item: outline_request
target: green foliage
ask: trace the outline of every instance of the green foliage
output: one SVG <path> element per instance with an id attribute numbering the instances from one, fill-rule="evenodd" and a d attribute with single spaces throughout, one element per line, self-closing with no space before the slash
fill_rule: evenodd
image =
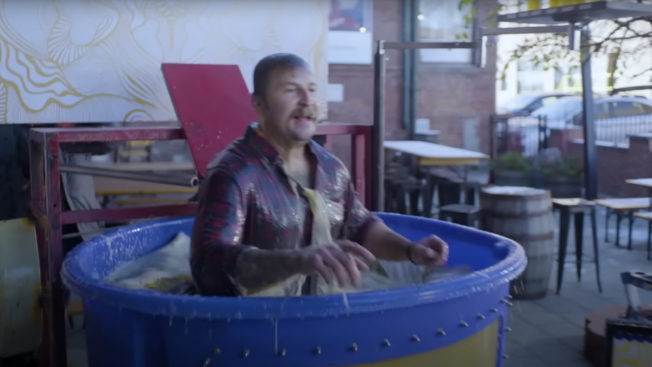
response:
<path id="1" fill-rule="evenodd" d="M 652 67 L 648 67 L 638 72 L 632 72 L 628 66 L 634 63 L 640 63 L 641 55 L 645 55 L 645 50 L 649 50 L 652 45 L 649 41 L 652 37 L 652 17 L 641 16 L 632 18 L 596 20 L 590 23 L 591 33 L 588 48 L 592 54 L 612 54 L 616 55 L 615 66 L 609 75 L 611 87 L 615 84 L 617 79 L 626 77 L 635 78 L 645 75 L 652 75 Z M 530 61 L 536 69 L 540 67 L 544 70 L 555 69 L 564 72 L 568 65 L 578 65 L 581 61 L 579 51 L 570 50 L 567 34 L 543 34 L 530 37 L 517 46 L 507 60 L 502 60 L 503 66 L 499 68 L 497 78 L 504 80 L 508 66 L 519 61 Z M 499 27 L 495 19 L 503 10 L 519 6 L 517 0 L 498 0 L 497 5 L 492 9 L 487 10 L 486 20 L 489 26 L 493 28 Z M 479 0 L 458 0 L 458 8 L 461 12 L 468 7 L 471 15 L 463 17 L 468 27 L 477 16 L 477 8 Z M 641 0 L 645 4 L 652 4 L 652 0 Z M 462 35 L 456 35 L 456 39 L 467 38 Z M 624 42 L 628 42 L 626 48 Z"/>
<path id="2" fill-rule="evenodd" d="M 576 178 L 579 180 L 582 176 L 583 168 L 578 158 L 571 156 L 562 156 L 561 158 L 550 160 L 541 160 L 535 163 L 533 167 L 538 172 L 544 177 L 553 177 Z"/>
<path id="3" fill-rule="evenodd" d="M 529 171 L 532 167 L 530 162 L 519 153 L 511 152 L 502 155 L 496 158 L 491 161 L 491 168 L 495 170 L 527 171 Z"/>

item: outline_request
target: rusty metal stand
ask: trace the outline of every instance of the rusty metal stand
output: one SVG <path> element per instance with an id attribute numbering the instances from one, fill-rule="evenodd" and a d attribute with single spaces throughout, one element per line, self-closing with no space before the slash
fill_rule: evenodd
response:
<path id="1" fill-rule="evenodd" d="M 39 355 L 39 366 L 67 366 L 66 349 L 64 287 L 61 281 L 60 272 L 63 260 L 62 235 L 62 225 L 84 222 L 126 220 L 130 219 L 172 216 L 193 215 L 196 211 L 196 204 L 192 203 L 171 205 L 73 211 L 62 211 L 60 188 L 60 144 L 76 142 L 102 142 L 144 140 L 163 140 L 186 139 L 183 129 L 164 127 L 132 128 L 35 128 L 30 131 L 30 140 L 31 211 L 36 224 L 41 274 L 43 318 L 42 340 Z M 363 202 L 369 204 L 371 192 L 368 188 L 370 167 L 368 158 L 371 136 L 371 126 L 347 124 L 321 124 L 317 130 L 317 135 L 351 135 L 352 152 L 352 180 Z"/>

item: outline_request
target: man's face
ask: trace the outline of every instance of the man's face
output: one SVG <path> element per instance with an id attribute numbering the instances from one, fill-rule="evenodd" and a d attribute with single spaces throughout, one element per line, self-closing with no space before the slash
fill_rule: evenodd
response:
<path id="1" fill-rule="evenodd" d="M 268 132 L 287 143 L 292 144 L 309 141 L 315 132 L 318 113 L 317 90 L 317 85 L 311 72 L 304 68 L 278 68 L 273 70 L 269 78 L 264 98 L 254 97 L 254 104 L 264 131 Z"/>

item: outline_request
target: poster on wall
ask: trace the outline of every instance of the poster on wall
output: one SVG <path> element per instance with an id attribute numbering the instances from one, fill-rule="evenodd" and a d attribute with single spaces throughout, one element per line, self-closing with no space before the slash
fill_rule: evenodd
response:
<path id="1" fill-rule="evenodd" d="M 371 64 L 373 55 L 372 46 L 373 4 L 372 0 L 330 0 L 330 7 L 328 41 L 328 62 L 332 64 Z"/>
<path id="2" fill-rule="evenodd" d="M 238 64 L 248 88 L 252 89 L 251 75 L 256 62 L 268 54 L 279 52 L 292 52 L 304 58 L 312 67 L 320 85 L 327 85 L 326 35 L 328 31 L 329 2 L 322 0 L 298 1 L 294 0 L 202 1 L 133 1 L 111 0 L 102 1 L 0 0 L 0 124 L 74 122 L 175 120 L 176 116 L 161 74 L 161 63 Z M 325 86 L 319 98 L 325 106 Z"/>

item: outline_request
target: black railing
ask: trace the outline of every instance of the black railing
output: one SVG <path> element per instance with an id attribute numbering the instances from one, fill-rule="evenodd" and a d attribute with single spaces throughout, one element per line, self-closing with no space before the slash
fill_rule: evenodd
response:
<path id="1" fill-rule="evenodd" d="M 629 146 L 629 135 L 652 133 L 652 114 L 644 115 L 630 116 L 597 120 L 595 121 L 596 131 L 596 139 L 598 143 L 617 146 Z"/>
<path id="2" fill-rule="evenodd" d="M 493 157 L 510 152 L 515 152 L 523 154 L 525 156 L 531 156 L 536 154 L 547 147 L 548 143 L 549 131 L 544 117 L 519 116 L 501 115 L 493 115 L 491 118 L 491 153 Z"/>
<path id="3" fill-rule="evenodd" d="M 511 152 L 520 153 L 524 156 L 534 156 L 543 149 L 547 148 L 551 129 L 570 129 L 574 130 L 581 128 L 581 124 L 576 124 L 557 121 L 547 121 L 545 116 L 532 117 L 527 116 L 493 115 L 491 119 L 491 149 L 492 157 Z M 629 135 L 652 133 L 652 114 L 648 114 L 595 120 L 596 136 L 597 143 L 601 145 L 625 147 L 629 146 Z"/>

